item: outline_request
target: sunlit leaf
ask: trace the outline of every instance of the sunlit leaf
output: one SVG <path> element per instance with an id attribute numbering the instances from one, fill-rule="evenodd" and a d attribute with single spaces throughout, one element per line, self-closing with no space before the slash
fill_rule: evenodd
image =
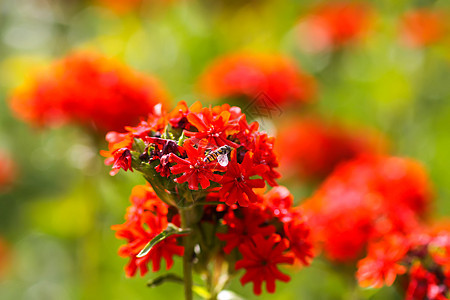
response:
<path id="1" fill-rule="evenodd" d="M 188 234 L 190 231 L 190 229 L 182 229 L 178 227 L 171 223 L 169 223 L 167 228 L 159 234 L 152 239 L 140 252 L 136 257 L 138 258 L 146 256 L 151 250 L 153 247 L 170 236 L 175 235 Z"/>

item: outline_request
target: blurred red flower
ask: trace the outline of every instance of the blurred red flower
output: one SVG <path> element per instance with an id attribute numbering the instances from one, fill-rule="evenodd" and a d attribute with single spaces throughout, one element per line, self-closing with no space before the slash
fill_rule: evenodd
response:
<path id="1" fill-rule="evenodd" d="M 443 300 L 448 299 L 450 288 L 450 266 L 448 263 L 450 260 L 450 231 L 444 231 L 434 232 L 428 228 L 422 227 L 413 232 L 402 235 L 396 234 L 384 236 L 381 240 L 370 244 L 367 257 L 358 262 L 358 266 L 357 277 L 360 285 L 364 287 L 374 287 L 378 288 L 384 285 L 392 285 L 398 277 L 397 275 L 402 275 L 398 285 L 405 295 L 405 299 L 412 300 L 426 299 Z"/>
<path id="2" fill-rule="evenodd" d="M 80 51 L 71 53 L 66 57 L 53 63 L 46 71 L 36 75 L 33 79 L 14 91 L 11 100 L 11 106 L 17 116 L 26 121 L 38 126 L 57 125 L 64 123 L 75 123 L 87 126 L 101 133 L 111 130 L 122 129 L 125 125 L 138 123 L 140 117 L 145 116 L 152 112 L 154 105 L 160 102 L 164 104 L 168 101 L 168 96 L 156 79 L 136 72 L 115 60 L 107 58 L 97 53 Z"/>
<path id="3" fill-rule="evenodd" d="M 276 149 L 280 157 L 280 165 L 282 172 L 285 176 L 299 176 L 303 179 L 320 179 L 332 172 L 336 165 L 344 161 L 349 160 L 365 153 L 381 154 L 385 152 L 388 144 L 386 138 L 379 133 L 375 131 L 367 129 L 345 127 L 345 126 L 336 122 L 327 122 L 318 118 L 309 117 L 302 120 L 286 122 L 285 125 L 281 125 L 277 137 Z"/>
<path id="4" fill-rule="evenodd" d="M 98 0 L 96 1 L 118 13 L 125 13 L 133 10 L 138 8 L 143 4 L 144 0 Z"/>
<path id="5" fill-rule="evenodd" d="M 249 102 L 255 99 L 260 93 L 264 93 L 268 98 L 276 104 L 295 103 L 299 103 L 308 102 L 314 99 L 316 92 L 315 82 L 312 77 L 301 71 L 291 59 L 280 55 L 276 55 L 256 53 L 236 53 L 217 58 L 204 72 L 199 81 L 199 87 L 202 92 L 212 99 L 235 98 L 239 100 Z"/>
<path id="6" fill-rule="evenodd" d="M 300 29 L 301 46 L 306 50 L 312 52 L 319 52 L 332 50 L 359 39 L 364 36 L 372 24 L 373 10 L 367 2 L 343 1 L 325 1 L 313 9 L 303 20 Z"/>
<path id="7" fill-rule="evenodd" d="M 400 26 L 400 36 L 401 40 L 405 45 L 413 48 L 427 46 L 437 42 L 443 38 L 446 32 L 446 26 L 445 21 L 446 17 L 443 12 L 433 10 L 425 8 L 413 10 L 407 12 L 402 16 Z"/>
<path id="8" fill-rule="evenodd" d="M 414 229 L 418 226 L 418 219 L 425 216 L 429 209 L 432 197 L 431 188 L 426 174 L 422 166 L 417 162 L 410 159 L 394 157 L 374 156 L 364 156 L 340 165 L 333 171 L 317 191 L 304 205 L 314 238 L 322 244 L 327 257 L 333 260 L 343 262 L 355 260 L 362 255 L 369 241 L 393 232 L 407 232 Z"/>

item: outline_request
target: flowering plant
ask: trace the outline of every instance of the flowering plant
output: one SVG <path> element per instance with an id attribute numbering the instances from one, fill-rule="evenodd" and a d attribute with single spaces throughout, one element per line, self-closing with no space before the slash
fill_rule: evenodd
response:
<path id="1" fill-rule="evenodd" d="M 395 234 L 388 235 L 381 240 L 370 244 L 367 257 L 359 261 L 358 266 L 357 277 L 361 286 L 379 288 L 385 285 L 389 286 L 396 282 L 405 295 L 405 299 L 430 299 L 441 300 L 448 299 L 450 288 L 449 276 L 450 234 L 447 230 L 441 230 L 437 232 L 430 232 L 430 230 L 422 229 L 405 235 Z"/>
<path id="2" fill-rule="evenodd" d="M 126 133 L 109 132 L 107 136 L 110 150 L 101 152 L 106 158 L 106 163 L 112 165 L 112 176 L 121 169 L 141 172 L 149 184 L 134 188 L 131 198 L 132 205 L 127 211 L 125 224 L 114 226 L 118 237 L 127 239 L 128 244 L 121 248 L 120 254 L 131 258 L 126 270 L 128 276 L 133 276 L 138 268 L 143 276 L 148 270 L 147 265 L 151 260 L 153 271 L 159 270 L 163 257 L 168 270 L 172 265 L 174 255 L 183 256 L 183 277 L 171 274 L 153 280 L 151 285 L 168 280 L 184 282 L 186 299 L 192 299 L 192 269 L 200 274 L 207 282 L 202 294 L 214 300 L 233 275 L 241 269 L 245 270 L 241 283 L 253 282 L 253 292 L 258 295 L 262 292 L 262 285 L 265 281 L 267 292 L 274 293 L 276 280 L 289 281 L 290 277 L 277 269 L 280 264 L 293 264 L 297 261 L 304 265 L 308 265 L 313 256 L 308 227 L 299 208 L 293 206 L 293 197 L 286 188 L 277 185 L 276 179 L 281 175 L 274 169 L 279 165 L 273 149 L 275 140 L 259 130 L 256 122 L 249 124 L 239 108 L 226 105 L 207 108 L 197 102 L 189 107 L 181 101 L 172 112 L 165 113 L 156 105 L 154 113 L 135 127 L 126 127 Z M 274 188 L 265 193 L 266 182 Z"/>

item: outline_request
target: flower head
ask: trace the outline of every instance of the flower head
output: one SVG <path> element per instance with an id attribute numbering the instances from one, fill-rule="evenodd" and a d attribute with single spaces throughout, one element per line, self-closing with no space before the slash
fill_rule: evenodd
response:
<path id="1" fill-rule="evenodd" d="M 208 108 L 203 108 L 197 103 L 189 107 L 181 101 L 171 113 L 162 112 L 150 115 L 147 121 L 143 121 L 136 127 L 126 127 L 127 133 L 110 132 L 106 135 L 109 143 L 109 150 L 100 152 L 107 157 L 105 163 L 113 165 L 113 175 L 121 168 L 125 170 L 137 169 L 141 172 L 149 172 L 152 168 L 158 173 L 160 177 L 155 174 L 147 175 L 158 179 L 161 189 L 166 190 L 168 186 L 173 186 L 174 194 L 180 192 L 180 188 L 185 189 L 181 185 L 186 182 L 188 190 L 201 192 L 213 186 L 227 205 L 231 205 L 237 202 L 241 206 L 246 206 L 258 200 L 253 189 L 264 187 L 266 181 L 273 186 L 277 185 L 276 180 L 280 175 L 274 169 L 279 165 L 274 152 L 274 140 L 265 133 L 259 132 L 256 123 L 248 124 L 244 115 L 239 108 L 225 105 Z M 175 189 L 175 183 L 180 186 Z"/>
<path id="2" fill-rule="evenodd" d="M 367 2 L 343 1 L 335 1 L 331 2 L 324 2 L 315 8 L 302 20 L 301 33 L 301 39 L 302 47 L 311 52 L 318 52 L 332 50 L 343 46 L 359 39 L 364 36 L 370 27 L 372 22 L 372 10 Z"/>
<path id="3" fill-rule="evenodd" d="M 419 218 L 424 217 L 429 207 L 432 196 L 427 176 L 422 166 L 413 160 L 395 157 L 373 156 L 365 156 L 342 164 L 335 169 L 312 197 L 307 202 L 304 207 L 316 239 L 322 243 L 326 254 L 330 258 L 337 261 L 353 261 L 362 255 L 369 241 L 393 232 L 409 232 L 417 227 Z"/>
<path id="4" fill-rule="evenodd" d="M 446 16 L 441 12 L 423 8 L 406 12 L 402 17 L 400 27 L 400 38 L 405 45 L 412 48 L 417 48 L 431 45 L 441 40 L 445 35 L 445 20 Z"/>
<path id="5" fill-rule="evenodd" d="M 113 174 L 120 169 L 140 171 L 153 188 L 147 186 L 134 189 L 131 199 L 133 206 L 128 209 L 125 223 L 114 227 L 117 236 L 127 239 L 128 243 L 120 249 L 120 255 L 131 257 L 126 272 L 130 277 L 139 269 L 144 275 L 151 260 L 154 271 L 159 270 L 162 258 L 166 260 L 168 269 L 172 264 L 174 255 L 182 255 L 183 251 L 196 270 L 210 270 L 211 264 L 228 274 L 210 279 L 214 288 L 220 291 L 225 281 L 221 279 L 232 275 L 242 269 L 246 270 L 241 280 L 242 284 L 253 281 L 255 294 L 260 294 L 264 281 L 269 292 L 275 292 L 275 280 L 288 281 L 289 277 L 278 270 L 278 264 L 292 264 L 296 261 L 303 265 L 308 265 L 314 256 L 309 226 L 302 210 L 293 206 L 293 197 L 285 187 L 278 186 L 276 180 L 281 175 L 274 169 L 279 165 L 274 149 L 275 139 L 260 131 L 257 122 L 248 124 L 245 116 L 239 108 L 226 105 L 211 107 L 203 107 L 198 103 L 189 106 L 181 101 L 172 112 L 157 111 L 135 127 L 125 127 L 126 133 L 109 132 L 107 136 L 109 151 L 102 151 L 107 164 L 113 165 Z M 183 238 L 184 248 L 178 245 L 176 235 L 189 234 Z M 264 194 L 266 181 L 274 188 Z M 149 253 L 140 257 L 147 249 Z"/>
<path id="6" fill-rule="evenodd" d="M 277 149 L 280 154 L 280 163 L 284 174 L 290 174 L 298 176 L 304 179 L 320 179 L 331 173 L 338 164 L 344 161 L 353 159 L 362 154 L 380 154 L 385 153 L 387 146 L 386 138 L 376 132 L 366 129 L 349 128 L 337 122 L 327 122 L 318 118 L 309 117 L 302 120 L 296 121 L 291 120 L 281 127 L 277 139 Z"/>
<path id="7" fill-rule="evenodd" d="M 315 97 L 315 84 L 312 78 L 300 70 L 291 59 L 278 55 L 250 53 L 236 53 L 224 56 L 217 59 L 205 70 L 199 82 L 200 90 L 213 99 L 223 99 L 236 97 L 240 97 L 249 102 L 262 92 L 272 101 L 277 104 L 294 103 L 302 103 L 310 101 Z"/>
<path id="8" fill-rule="evenodd" d="M 47 70 L 35 76 L 32 80 L 13 92 L 11 103 L 12 108 L 18 116 L 26 121 L 38 126 L 58 125 L 62 123 L 76 123 L 90 128 L 102 133 L 111 130 L 122 129 L 125 125 L 137 123 L 140 117 L 145 116 L 152 111 L 155 104 L 168 102 L 167 94 L 155 78 L 135 72 L 118 62 L 95 53 L 81 51 L 72 53 L 66 57 L 53 63 Z"/>
<path id="9" fill-rule="evenodd" d="M 444 257 L 449 258 L 450 252 L 447 251 L 448 243 L 450 236 L 448 231 L 441 231 L 438 233 L 433 233 L 429 230 L 425 228 L 421 228 L 413 233 L 402 235 L 396 234 L 383 237 L 381 240 L 370 244 L 367 257 L 359 261 L 358 266 L 357 278 L 361 286 L 370 286 L 379 288 L 384 285 L 392 285 L 401 274 L 400 284 L 399 285 L 403 290 L 406 299 L 432 299 L 441 300 L 448 299 L 450 290 L 450 283 L 449 279 L 448 266 L 435 256 L 436 252 L 440 252 L 440 258 Z"/>

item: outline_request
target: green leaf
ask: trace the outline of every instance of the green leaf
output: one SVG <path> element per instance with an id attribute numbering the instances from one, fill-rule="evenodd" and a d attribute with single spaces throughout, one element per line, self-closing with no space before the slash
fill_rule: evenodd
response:
<path id="1" fill-rule="evenodd" d="M 160 242 L 169 237 L 173 235 L 188 234 L 192 230 L 188 229 L 182 229 L 178 227 L 171 223 L 169 223 L 167 228 L 159 234 L 152 239 L 140 252 L 136 257 L 138 258 L 146 256 L 151 250 L 152 248 Z"/>

